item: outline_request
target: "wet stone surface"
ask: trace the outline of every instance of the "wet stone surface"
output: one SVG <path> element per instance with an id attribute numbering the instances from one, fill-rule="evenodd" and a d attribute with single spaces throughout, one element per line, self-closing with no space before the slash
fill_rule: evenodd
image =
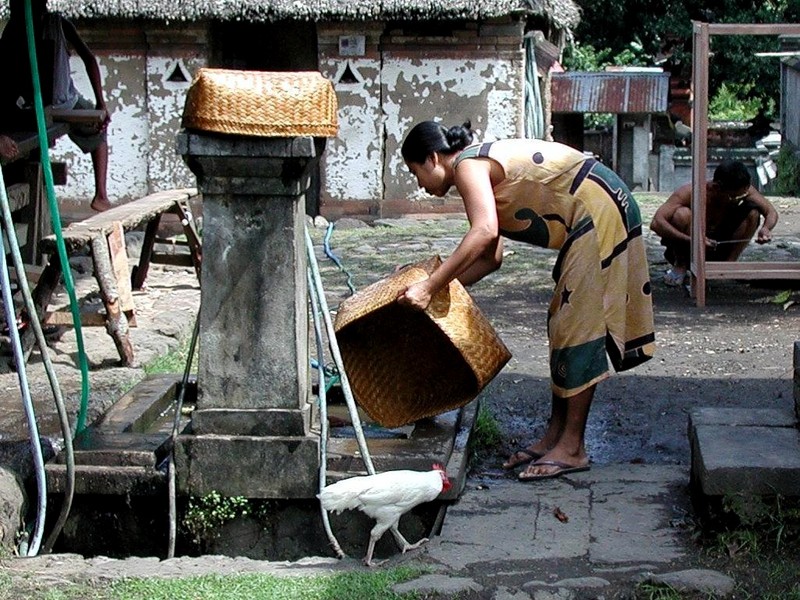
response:
<path id="1" fill-rule="evenodd" d="M 498 425 L 503 441 L 475 456 L 462 499 L 450 507 L 441 532 L 423 550 L 392 557 L 389 565 L 422 564 L 463 586 L 462 598 L 626 598 L 645 575 L 689 572 L 684 581 L 705 598 L 705 583 L 687 583 L 698 575 L 693 569 L 710 568 L 719 598 L 726 594 L 727 576 L 752 590 L 759 588 L 751 579 L 752 565 L 713 559 L 696 545 L 688 487 L 691 456 L 687 432 L 689 412 L 700 407 L 794 410 L 792 354 L 800 324 L 800 305 L 785 306 L 773 300 L 780 291 L 795 295 L 791 282 L 709 281 L 706 308 L 697 308 L 684 289 L 665 287 L 660 278 L 667 267 L 658 240 L 645 228 L 653 284 L 658 348 L 656 358 L 631 371 L 613 376 L 598 387 L 586 437 L 593 470 L 556 481 L 522 484 L 499 466 L 509 452 L 534 440 L 542 433 L 550 406 L 546 333 L 546 310 L 552 287 L 554 253 L 509 242 L 503 268 L 469 290 L 515 356 L 481 394 L 481 403 Z M 347 278 L 359 289 L 391 272 L 397 266 L 438 254 L 449 255 L 466 229 L 459 219 L 406 219 L 390 225 L 334 229 L 329 245 L 349 273 L 325 258 L 322 246 L 324 229 L 313 230 L 329 304 L 333 309 L 348 295 Z M 200 293 L 192 273 L 155 275 L 147 299 L 142 299 L 140 326 L 131 332 L 143 358 L 168 348 L 190 332 Z M 229 559 L 208 556 L 186 561 L 120 561 L 98 575 L 99 559 L 90 562 L 74 556 L 45 568 L 63 581 L 160 573 L 229 572 Z M 116 367 L 114 346 L 102 328 L 94 328 L 89 346 L 93 390 L 90 419 L 102 413 L 143 371 Z M 781 216 L 773 244 L 748 248 L 742 260 L 794 261 L 800 259 L 800 203 L 795 198 L 775 201 Z M 5 399 L 0 425 L 4 439 L 26 438 L 14 376 L 0 377 Z M 60 366 L 72 415 L 77 408 L 79 389 L 74 360 L 75 347 L 68 334 L 50 350 Z M 55 557 L 11 562 L 4 566 L 20 590 Z M 32 376 L 32 391 L 51 435 L 58 431 L 54 420 L 47 416 L 48 392 L 44 378 Z M 357 556 L 340 561 L 325 559 L 320 566 L 325 572 L 361 568 Z M 307 565 L 281 566 L 260 561 L 256 569 L 311 573 Z M 641 201 L 646 225 L 660 200 Z M 156 315 L 171 310 L 175 316 L 156 328 Z M 556 517 L 556 507 L 569 518 L 566 524 Z"/>

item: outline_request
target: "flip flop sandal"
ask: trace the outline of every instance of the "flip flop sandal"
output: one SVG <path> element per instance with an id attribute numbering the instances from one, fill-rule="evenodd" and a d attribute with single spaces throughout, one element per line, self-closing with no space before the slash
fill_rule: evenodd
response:
<path id="1" fill-rule="evenodd" d="M 524 447 L 517 450 L 504 462 L 502 466 L 504 470 L 512 470 L 520 466 L 529 464 L 534 461 L 538 460 L 544 455 L 539 453 L 533 452 Z M 523 455 L 526 457 L 519 460 L 515 460 L 513 459 L 519 455 Z"/>
<path id="2" fill-rule="evenodd" d="M 549 473 L 543 474 L 525 475 L 525 471 L 521 472 L 518 477 L 519 481 L 525 482 L 557 478 L 567 474 L 582 472 L 590 470 L 590 466 L 574 466 L 559 461 L 549 460 L 540 460 L 532 463 L 532 466 L 551 466 L 558 469 Z"/>

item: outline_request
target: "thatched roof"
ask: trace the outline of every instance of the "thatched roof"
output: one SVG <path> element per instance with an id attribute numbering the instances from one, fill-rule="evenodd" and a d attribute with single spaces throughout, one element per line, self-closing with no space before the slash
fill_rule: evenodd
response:
<path id="1" fill-rule="evenodd" d="M 580 11 L 574 0 L 49 0 L 50 8 L 72 18 L 117 18 L 126 19 L 139 18 L 170 21 L 223 20 L 270 21 L 283 20 L 393 20 L 416 19 L 434 20 L 441 19 L 465 19 L 476 20 L 500 17 L 511 14 L 548 15 L 559 29 L 572 29 L 579 23 Z M 0 0 L 0 17 L 8 15 L 8 0 Z"/>

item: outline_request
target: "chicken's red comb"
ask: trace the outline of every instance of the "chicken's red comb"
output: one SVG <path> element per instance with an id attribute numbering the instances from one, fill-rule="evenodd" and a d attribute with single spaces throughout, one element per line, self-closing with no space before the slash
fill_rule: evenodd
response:
<path id="1" fill-rule="evenodd" d="M 432 469 L 437 470 L 444 472 L 445 472 L 445 468 L 442 464 L 438 463 L 433 463 L 432 468 Z"/>

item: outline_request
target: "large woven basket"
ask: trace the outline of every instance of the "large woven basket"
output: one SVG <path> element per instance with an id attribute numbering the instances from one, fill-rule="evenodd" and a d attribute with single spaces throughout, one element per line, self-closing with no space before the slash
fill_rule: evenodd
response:
<path id="1" fill-rule="evenodd" d="M 473 399 L 510 359 L 511 354 L 460 283 L 456 280 L 435 296 L 427 310 L 422 312 L 398 304 L 395 297 L 410 284 L 426 279 L 441 262 L 437 256 L 404 269 L 361 290 L 340 304 L 334 326 L 346 373 L 356 401 L 374 421 L 385 427 L 396 427 L 424 418 L 434 416 L 464 405 Z"/>
<path id="2" fill-rule="evenodd" d="M 270 137 L 291 137 L 300 136 L 331 137 L 336 135 L 338 129 L 336 96 L 330 81 L 317 72 L 265 72 L 203 68 L 198 71 L 187 94 L 182 121 L 183 128 L 238 135 Z"/>

